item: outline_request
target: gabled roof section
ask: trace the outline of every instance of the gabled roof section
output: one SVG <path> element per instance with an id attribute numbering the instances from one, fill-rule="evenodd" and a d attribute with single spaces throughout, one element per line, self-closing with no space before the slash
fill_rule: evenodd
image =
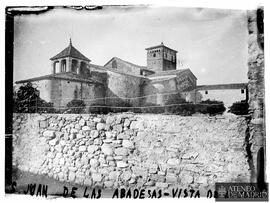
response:
<path id="1" fill-rule="evenodd" d="M 42 80 L 51 79 L 58 79 L 74 81 L 78 82 L 93 83 L 98 84 L 102 84 L 101 82 L 88 78 L 75 74 L 77 73 L 68 72 L 64 72 L 62 73 L 50 74 L 48 75 L 37 77 L 32 78 L 24 80 L 17 81 L 14 83 L 18 84 L 22 83 L 38 81 Z"/>
<path id="2" fill-rule="evenodd" d="M 187 70 L 188 69 L 181 69 L 177 70 L 173 70 L 163 71 L 155 72 L 155 73 L 148 76 L 149 77 L 153 77 L 166 76 L 177 75 L 175 74 L 181 73 Z"/>
<path id="3" fill-rule="evenodd" d="M 115 61 L 118 63 L 124 63 L 133 67 L 145 70 L 148 70 L 147 67 L 143 66 L 140 66 L 124 60 L 117 57 L 114 57 L 108 61 L 104 66 L 105 67 L 112 61 L 114 60 Z M 154 71 L 149 70 L 149 71 L 154 72 Z"/>
<path id="4" fill-rule="evenodd" d="M 120 74 L 134 77 L 139 78 L 145 79 L 148 80 L 150 80 L 146 77 L 141 75 L 137 75 L 133 74 L 125 73 L 116 69 L 108 68 L 107 67 L 93 64 L 90 64 L 90 69 L 92 68 L 101 70 L 103 72 L 112 72 Z"/>
<path id="5" fill-rule="evenodd" d="M 177 70 L 162 71 L 156 72 L 155 73 L 148 76 L 150 79 L 156 77 L 161 77 L 176 76 L 178 74 L 187 73 L 185 72 L 190 72 L 192 76 L 196 79 L 197 79 L 195 75 L 192 73 L 190 69 L 179 69 Z"/>
<path id="6" fill-rule="evenodd" d="M 54 60 L 67 57 L 70 57 L 83 60 L 88 61 L 92 61 L 89 59 L 77 50 L 72 44 L 71 39 L 70 42 L 69 46 L 62 51 L 58 54 L 51 58 L 50 59 L 50 60 Z"/>
<path id="7" fill-rule="evenodd" d="M 159 45 L 150 47 L 145 49 L 145 50 L 149 50 L 161 47 L 163 47 L 172 51 L 176 53 L 177 53 L 177 51 L 168 47 L 163 44 L 163 42 Z"/>

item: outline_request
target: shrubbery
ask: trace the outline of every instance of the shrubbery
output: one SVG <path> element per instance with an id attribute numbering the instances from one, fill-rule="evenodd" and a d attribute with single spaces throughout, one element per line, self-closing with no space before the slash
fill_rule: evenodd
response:
<path id="1" fill-rule="evenodd" d="M 222 114 L 226 109 L 223 102 L 219 101 L 211 100 L 208 99 L 208 100 L 203 101 L 198 104 L 197 103 L 196 112 L 197 112 L 205 114 L 207 113 L 211 115 Z"/>
<path id="2" fill-rule="evenodd" d="M 31 83 L 27 83 L 25 86 L 21 86 L 15 95 L 14 104 L 14 112 L 23 113 L 66 113 L 83 114 L 81 113 L 104 114 L 111 113 L 132 112 L 136 113 L 171 114 L 186 116 L 189 116 L 196 113 L 208 114 L 211 115 L 222 114 L 226 110 L 224 106 L 223 102 L 209 100 L 203 101 L 197 104 L 190 103 L 183 99 L 180 94 L 172 96 L 168 96 L 166 99 L 165 106 L 161 106 L 153 103 L 147 103 L 142 106 L 138 107 L 132 107 L 130 102 L 120 100 L 113 106 L 101 104 L 93 104 L 87 108 L 83 100 L 78 100 L 74 99 L 67 104 L 65 109 L 61 111 L 56 111 L 53 107 L 53 103 L 47 102 L 43 100 L 39 97 L 39 92 Z M 230 112 L 240 115 L 247 114 L 248 112 L 248 104 L 244 101 L 233 103 L 233 105 L 230 108 Z"/>
<path id="3" fill-rule="evenodd" d="M 239 101 L 232 104 L 233 105 L 229 107 L 229 111 L 227 111 L 235 114 L 238 115 L 247 115 L 248 113 L 249 106 L 247 102 L 245 101 L 247 100 L 241 100 L 243 101 Z"/>
<path id="4" fill-rule="evenodd" d="M 86 109 L 85 106 L 86 106 L 83 100 L 79 100 L 75 99 L 73 100 L 69 102 L 68 102 L 66 111 L 65 112 L 65 113 L 69 113 L 78 114 L 86 113 Z"/>
<path id="5" fill-rule="evenodd" d="M 92 104 L 88 109 L 88 113 L 95 114 L 106 114 L 110 112 L 109 106 L 108 106 L 104 104 L 100 105 L 101 104 Z"/>

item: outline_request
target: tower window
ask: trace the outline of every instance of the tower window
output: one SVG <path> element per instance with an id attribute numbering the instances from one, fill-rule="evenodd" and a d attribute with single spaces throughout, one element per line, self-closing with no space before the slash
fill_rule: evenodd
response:
<path id="1" fill-rule="evenodd" d="M 207 89 L 205 92 L 206 96 L 208 93 Z"/>
<path id="2" fill-rule="evenodd" d="M 154 52 L 153 57 L 156 57 L 156 54 Z"/>

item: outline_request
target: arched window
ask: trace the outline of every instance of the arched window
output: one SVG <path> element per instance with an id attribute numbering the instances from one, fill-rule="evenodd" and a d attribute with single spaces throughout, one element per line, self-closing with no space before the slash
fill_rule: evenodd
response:
<path id="1" fill-rule="evenodd" d="M 153 57 L 156 57 L 156 53 L 155 54 L 154 52 Z"/>
<path id="2" fill-rule="evenodd" d="M 74 99 L 77 99 L 78 97 L 78 90 L 74 90 Z"/>
<path id="3" fill-rule="evenodd" d="M 60 72 L 61 72 L 60 65 L 59 61 L 55 61 L 53 65 L 53 72 L 54 74 Z"/>
<path id="4" fill-rule="evenodd" d="M 75 72 L 76 74 L 77 71 L 78 61 L 73 59 L 72 61 L 71 68 L 71 72 Z"/>
<path id="5" fill-rule="evenodd" d="M 61 72 L 66 72 L 66 60 L 62 60 L 61 63 Z"/>

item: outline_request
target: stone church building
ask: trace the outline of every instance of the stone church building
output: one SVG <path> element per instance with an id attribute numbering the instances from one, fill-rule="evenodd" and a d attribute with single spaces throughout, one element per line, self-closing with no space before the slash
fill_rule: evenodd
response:
<path id="1" fill-rule="evenodd" d="M 196 94 L 194 94 L 197 84 L 197 79 L 190 69 L 177 69 L 177 51 L 166 46 L 162 43 L 156 46 L 146 48 L 147 56 L 147 66 L 140 66 L 115 57 L 110 60 L 103 66 L 92 64 L 90 60 L 74 47 L 70 39 L 69 45 L 62 51 L 50 59 L 51 61 L 51 74 L 19 81 L 15 82 L 19 84 L 31 82 L 37 86 L 40 92 L 40 97 L 48 102 L 52 102 L 56 108 L 65 107 L 67 103 L 74 99 L 83 100 L 87 106 L 94 105 L 103 105 L 120 106 L 124 104 L 128 104 L 132 106 L 142 106 L 152 104 L 164 105 L 168 99 L 173 97 L 179 93 L 188 101 L 193 101 Z"/>

